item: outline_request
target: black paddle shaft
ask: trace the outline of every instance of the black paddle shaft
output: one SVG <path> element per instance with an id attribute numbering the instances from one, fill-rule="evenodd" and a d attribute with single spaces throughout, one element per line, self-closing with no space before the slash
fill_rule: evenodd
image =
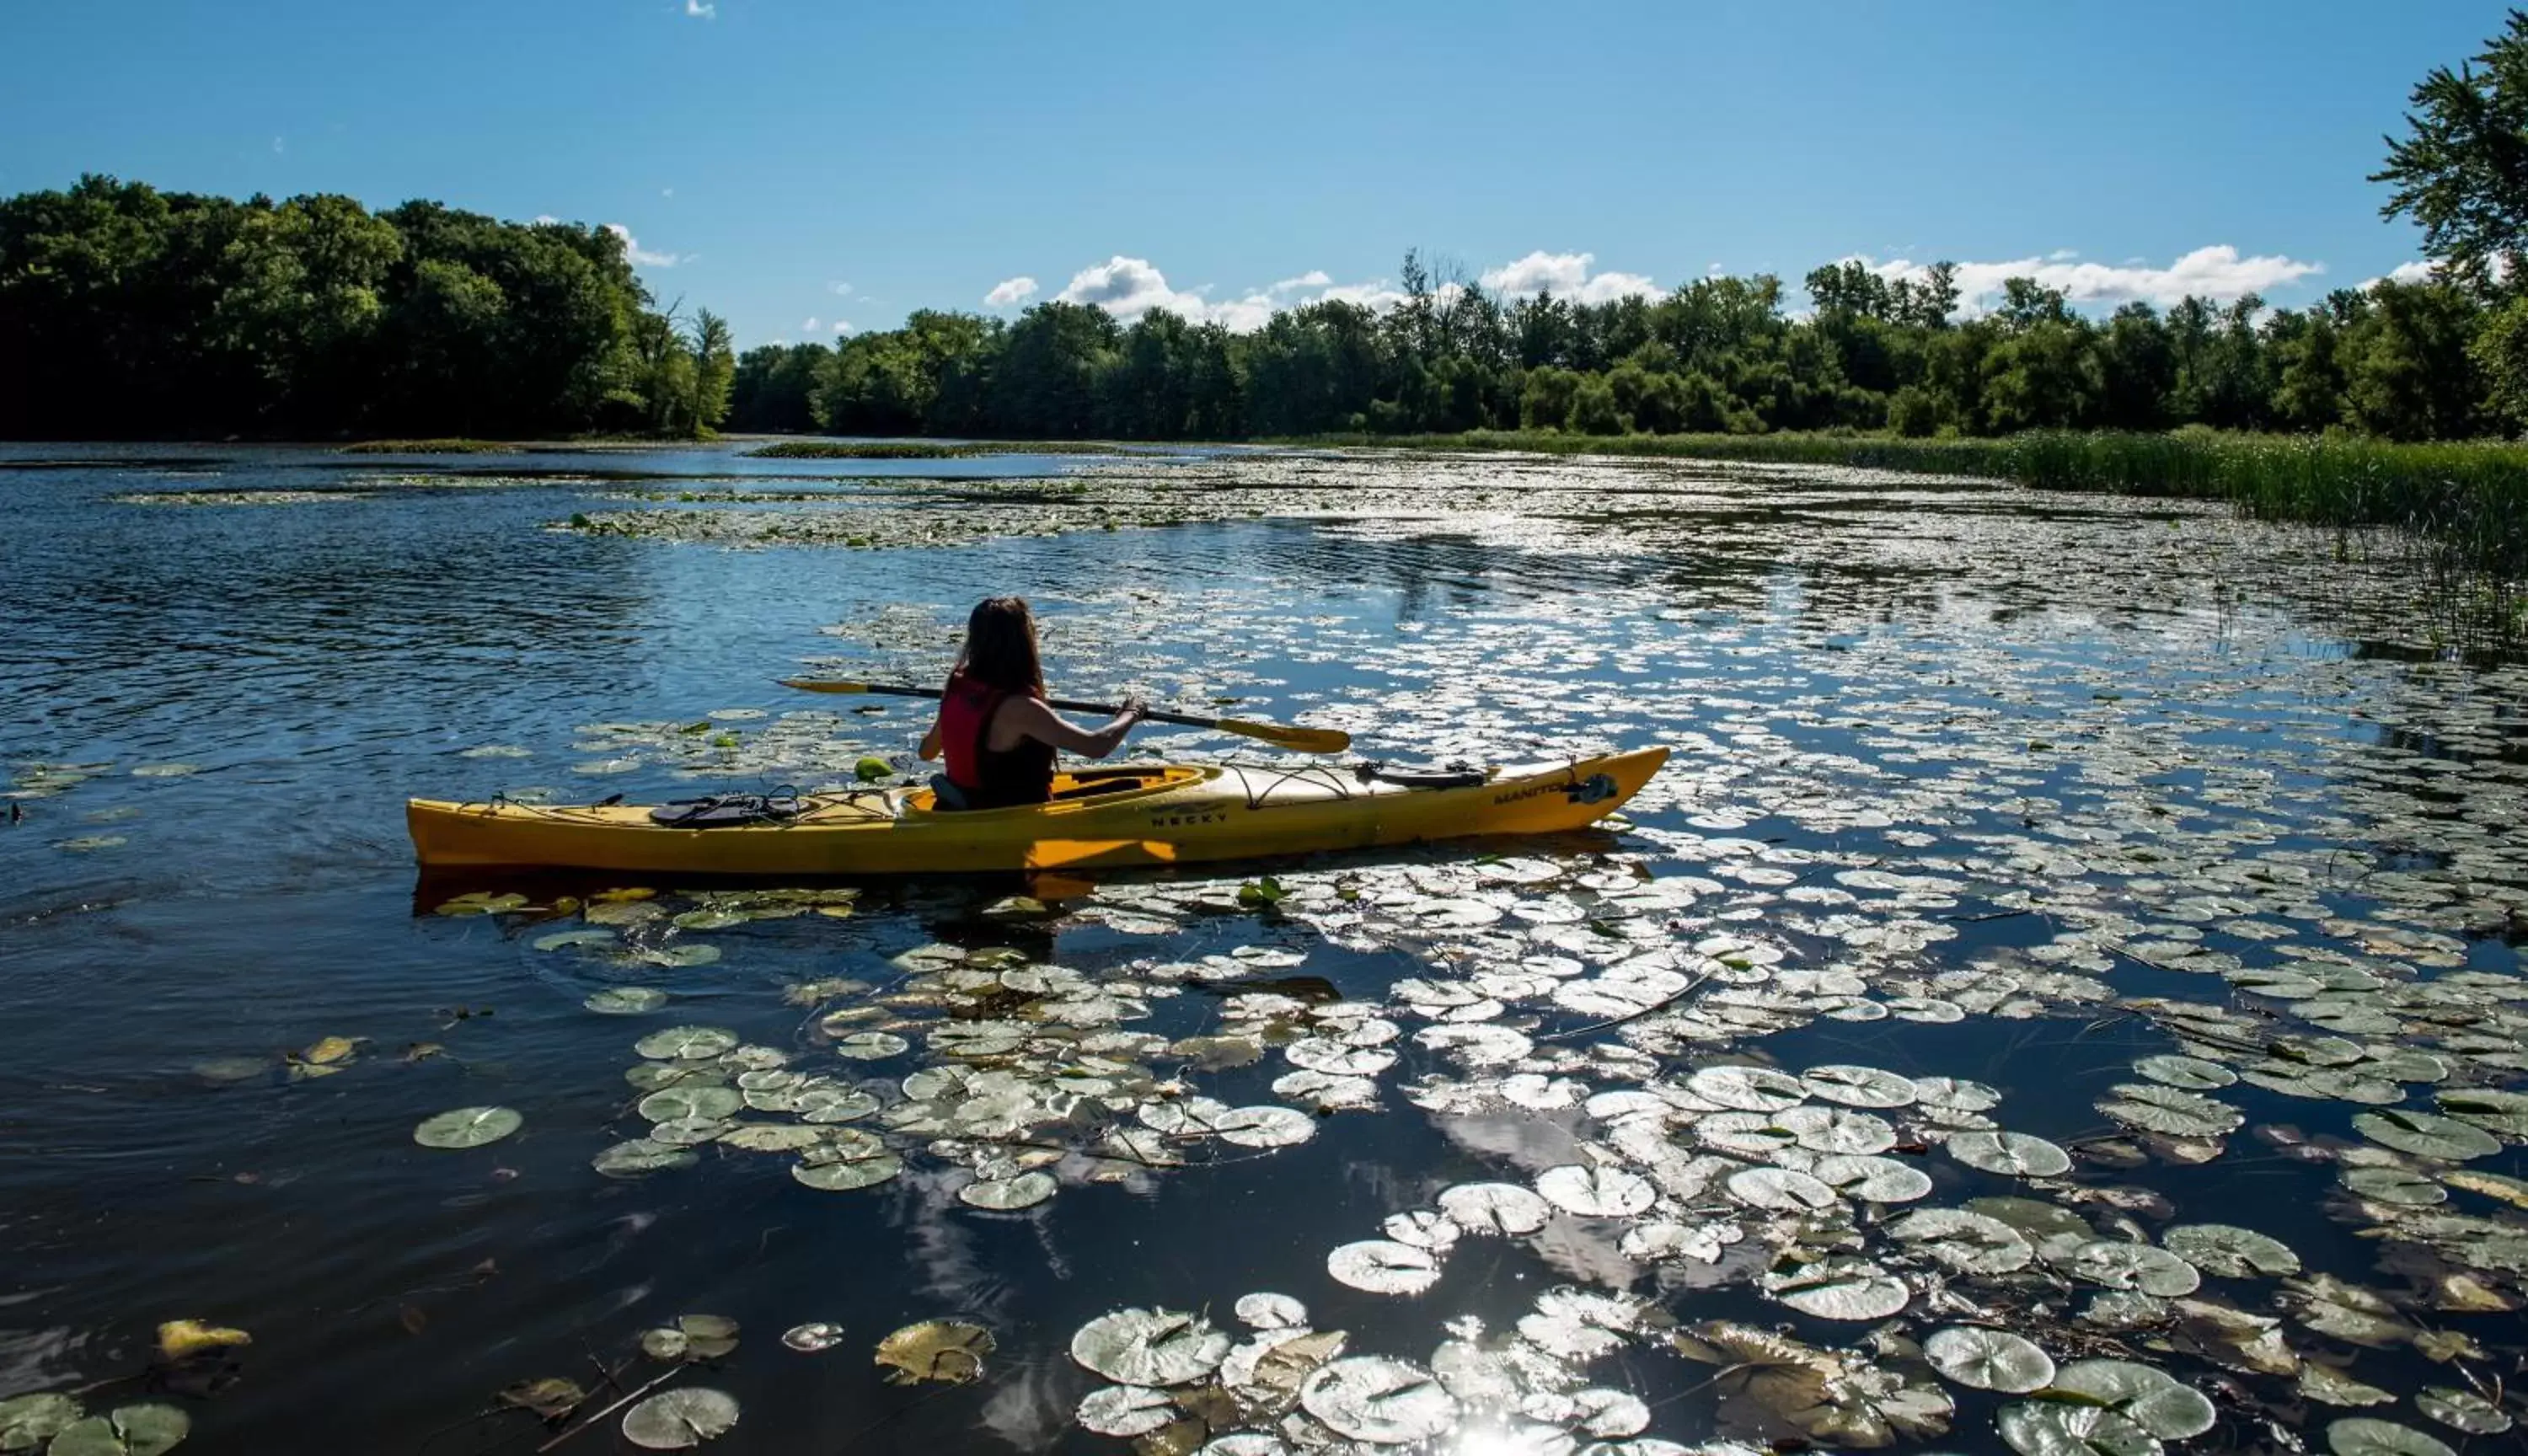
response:
<path id="1" fill-rule="evenodd" d="M 871 694 L 920 698 L 936 701 L 944 697 L 944 690 L 896 685 L 863 684 L 860 691 Z M 1219 719 L 1148 709 L 1143 713 L 1146 720 L 1191 727 L 1216 727 Z M 1121 711 L 1120 705 L 1062 700 L 1046 700 L 1046 706 L 1065 711 L 1113 715 Z"/>

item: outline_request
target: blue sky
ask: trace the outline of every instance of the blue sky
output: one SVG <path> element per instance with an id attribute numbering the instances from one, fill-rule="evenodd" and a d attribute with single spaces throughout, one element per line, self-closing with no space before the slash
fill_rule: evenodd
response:
<path id="1" fill-rule="evenodd" d="M 2469 56 L 2502 25 L 2502 4 L 2234 0 L 2158 3 L 836 3 L 830 0 L 466 0 L 389 6 L 350 0 L 17 0 L 0 17 L 0 192 L 65 185 L 88 170 L 202 192 L 345 192 L 378 207 L 419 195 L 516 219 L 548 215 L 627 229 L 655 292 L 722 311 L 745 343 L 893 326 L 914 306 L 987 309 L 1067 294 L 1131 314 L 1159 303 L 1245 327 L 1295 298 L 1376 295 L 1414 244 L 1505 286 L 1604 295 L 1722 271 L 1800 274 L 1834 257 L 1985 264 L 1973 283 L 2038 266 L 2093 302 L 2255 286 L 2285 304 L 2378 276 L 2418 256 L 2415 231 L 2378 218 L 2382 190 L 2365 181 L 2423 71 Z"/>

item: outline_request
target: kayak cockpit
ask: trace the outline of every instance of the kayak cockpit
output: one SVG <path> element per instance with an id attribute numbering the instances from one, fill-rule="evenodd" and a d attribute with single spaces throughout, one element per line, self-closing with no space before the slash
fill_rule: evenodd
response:
<path id="1" fill-rule="evenodd" d="M 1044 811 L 1081 803 L 1104 803 L 1180 789 L 1202 781 L 1216 770 L 1187 765 L 1148 764 L 1056 772 L 1051 797 L 1047 805 L 1026 805 L 994 809 L 941 809 L 933 793 L 927 787 L 907 792 L 902 804 L 906 815 L 937 815 L 962 819 L 974 816 Z"/>

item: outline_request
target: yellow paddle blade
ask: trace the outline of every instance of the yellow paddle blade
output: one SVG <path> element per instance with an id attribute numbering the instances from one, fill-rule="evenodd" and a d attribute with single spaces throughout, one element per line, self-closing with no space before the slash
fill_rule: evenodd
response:
<path id="1" fill-rule="evenodd" d="M 779 680 L 780 685 L 789 688 L 812 692 L 837 694 L 858 694 L 868 692 L 867 685 L 856 682 L 795 678 Z"/>
<path id="2" fill-rule="evenodd" d="M 1350 745 L 1350 735 L 1340 730 L 1285 725 L 1247 720 L 1220 719 L 1213 725 L 1220 731 L 1246 737 L 1296 752 L 1315 754 L 1333 754 L 1344 752 Z"/>

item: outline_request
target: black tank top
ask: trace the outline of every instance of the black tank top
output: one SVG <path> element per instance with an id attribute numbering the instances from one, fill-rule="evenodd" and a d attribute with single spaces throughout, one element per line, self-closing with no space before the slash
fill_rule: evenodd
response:
<path id="1" fill-rule="evenodd" d="M 992 724 L 1003 704 L 1016 695 L 994 690 L 977 715 L 978 722 L 974 741 L 974 761 L 981 786 L 968 793 L 969 806 L 976 809 L 1047 803 L 1051 796 L 1056 754 L 1055 748 L 1031 738 L 1023 738 L 1015 748 L 996 752 L 989 747 Z"/>

